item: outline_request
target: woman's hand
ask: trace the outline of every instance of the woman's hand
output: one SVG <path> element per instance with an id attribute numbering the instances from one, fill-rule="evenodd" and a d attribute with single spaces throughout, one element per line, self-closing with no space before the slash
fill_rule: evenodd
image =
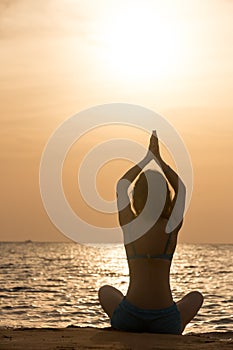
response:
<path id="1" fill-rule="evenodd" d="M 150 140 L 150 143 L 148 148 L 151 153 L 152 151 L 152 153 L 156 159 L 156 160 L 160 160 L 161 158 L 160 152 L 158 139 L 157 135 L 156 130 L 153 130 Z"/>

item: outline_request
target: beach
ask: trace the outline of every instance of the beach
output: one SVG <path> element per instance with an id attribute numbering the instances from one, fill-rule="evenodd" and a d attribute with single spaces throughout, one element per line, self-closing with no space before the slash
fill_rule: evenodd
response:
<path id="1" fill-rule="evenodd" d="M 137 350 L 152 349 L 163 350 L 167 349 L 178 350 L 202 350 L 206 349 L 211 350 L 233 349 L 233 332 L 192 333 L 184 335 L 166 335 L 162 334 L 134 333 L 115 331 L 110 328 L 78 327 L 68 327 L 66 328 L 40 328 L 0 329 L 0 349 L 9 350 L 37 350 L 41 349 L 46 350 L 63 350 L 67 349 L 72 350 L 76 350 L 92 349 L 99 350 L 103 349 L 128 350 L 133 349 Z"/>
<path id="2" fill-rule="evenodd" d="M 123 245 L 83 246 L 73 243 L 41 243 L 37 242 L 27 243 L 0 243 L 1 268 L 0 273 L 0 296 L 1 300 L 0 311 L 0 328 L 65 328 L 71 325 L 82 327 L 93 327 L 102 328 L 110 326 L 109 319 L 100 306 L 98 298 L 98 290 L 102 285 L 109 284 L 115 286 L 125 295 L 127 291 L 129 280 L 127 263 Z M 178 244 L 171 269 L 170 278 L 174 301 L 180 300 L 184 295 L 193 290 L 200 290 L 204 296 L 204 304 L 194 319 L 186 328 L 184 333 L 226 332 L 233 329 L 232 308 L 233 303 L 232 292 L 233 269 L 232 264 L 233 245 L 222 245 Z"/>
<path id="3" fill-rule="evenodd" d="M 233 270 L 231 266 L 232 246 L 228 245 L 209 246 L 199 245 L 178 245 L 174 263 L 171 273 L 171 279 L 175 298 L 179 299 L 187 290 L 188 285 L 190 289 L 199 288 L 205 295 L 204 305 L 194 319 L 186 328 L 182 336 L 169 335 L 129 333 L 111 330 L 109 319 L 102 309 L 97 298 L 99 286 L 106 284 L 113 284 L 125 293 L 128 283 L 128 275 L 123 247 L 119 245 L 99 247 L 80 246 L 72 243 L 27 243 L 0 243 L 2 262 L 1 274 L 3 283 L 0 289 L 1 302 L 0 311 L 0 349 L 9 350 L 55 350 L 112 349 L 137 350 L 151 349 L 162 350 L 167 349 L 176 350 L 216 350 L 233 349 L 233 332 L 228 332 L 233 329 L 232 312 L 232 296 L 231 283 Z M 216 258 L 210 259 L 206 267 L 207 255 Z M 179 266 L 179 278 L 177 278 L 176 265 Z M 208 276 L 200 272 L 208 270 Z M 198 258 L 199 264 L 193 264 Z"/>

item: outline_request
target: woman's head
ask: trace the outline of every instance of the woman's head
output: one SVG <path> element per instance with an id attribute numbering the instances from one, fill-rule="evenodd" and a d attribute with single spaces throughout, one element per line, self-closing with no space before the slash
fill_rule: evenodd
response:
<path id="1" fill-rule="evenodd" d="M 163 175 L 159 172 L 155 170 L 147 170 L 141 173 L 134 186 L 133 195 L 133 204 L 137 217 L 141 213 L 145 206 L 147 201 L 148 195 L 148 190 L 150 190 L 150 201 L 151 202 L 147 203 L 149 212 L 153 213 L 157 207 L 156 202 L 160 201 L 165 202 L 163 209 L 160 216 L 168 218 L 171 212 L 171 193 L 168 186 L 167 182 Z"/>

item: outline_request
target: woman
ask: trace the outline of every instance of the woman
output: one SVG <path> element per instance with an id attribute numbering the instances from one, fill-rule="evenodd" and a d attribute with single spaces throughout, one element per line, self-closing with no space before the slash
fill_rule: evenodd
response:
<path id="1" fill-rule="evenodd" d="M 160 154 L 158 139 L 155 131 L 152 132 L 148 152 L 141 162 L 130 169 L 120 180 L 117 185 L 117 199 L 119 215 L 119 221 L 123 231 L 125 240 L 125 248 L 129 267 L 130 281 L 126 297 L 114 287 L 106 285 L 100 288 L 99 293 L 100 304 L 111 319 L 111 324 L 114 329 L 137 332 L 181 334 L 187 325 L 197 313 L 203 302 L 203 295 L 197 291 L 189 293 L 176 303 L 173 300 L 169 280 L 171 262 L 176 246 L 178 233 L 183 223 L 183 216 L 185 205 L 185 186 L 177 174 L 165 163 Z M 151 161 L 156 161 L 162 172 L 150 170 L 140 171 Z M 140 175 L 134 186 L 132 203 L 134 210 L 132 210 L 128 194 L 128 188 L 140 173 Z M 173 189 L 174 193 L 173 200 L 169 189 L 168 182 Z M 135 240 L 129 234 L 131 229 L 131 234 L 137 231 Z M 161 209 L 158 216 L 159 207 Z"/>

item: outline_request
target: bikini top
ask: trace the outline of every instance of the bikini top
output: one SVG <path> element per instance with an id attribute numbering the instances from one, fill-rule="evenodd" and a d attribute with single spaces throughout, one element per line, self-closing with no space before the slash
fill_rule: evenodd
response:
<path id="1" fill-rule="evenodd" d="M 174 253 L 174 252 L 170 254 L 166 252 L 168 251 L 168 249 L 171 239 L 172 233 L 168 233 L 168 238 L 164 249 L 162 253 L 160 254 L 138 254 L 135 247 L 134 242 L 131 242 L 132 249 L 133 251 L 133 255 L 127 255 L 129 260 L 134 259 L 161 259 L 171 261 L 173 257 Z"/>

